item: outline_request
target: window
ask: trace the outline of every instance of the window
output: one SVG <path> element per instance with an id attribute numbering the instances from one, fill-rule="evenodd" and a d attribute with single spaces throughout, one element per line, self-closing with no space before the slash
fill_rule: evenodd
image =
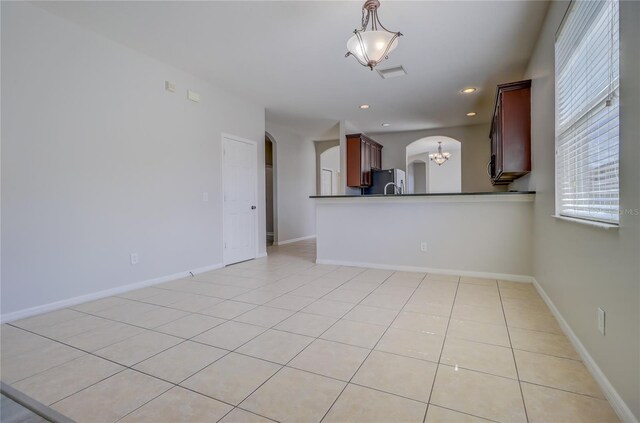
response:
<path id="1" fill-rule="evenodd" d="M 573 0 L 557 36 L 555 48 L 556 107 L 556 215 L 618 225 L 619 217 L 619 13 L 618 0 L 601 0 L 595 1 Z"/>

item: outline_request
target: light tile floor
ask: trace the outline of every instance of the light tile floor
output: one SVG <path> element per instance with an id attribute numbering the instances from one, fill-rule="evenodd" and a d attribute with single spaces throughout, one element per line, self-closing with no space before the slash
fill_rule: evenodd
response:
<path id="1" fill-rule="evenodd" d="M 606 399 L 532 285 L 476 278 L 321 265 L 314 265 L 315 243 L 311 241 L 269 248 L 269 257 L 2 325 L 1 380 L 79 422 L 216 422 L 487 422 L 618 422 Z"/>

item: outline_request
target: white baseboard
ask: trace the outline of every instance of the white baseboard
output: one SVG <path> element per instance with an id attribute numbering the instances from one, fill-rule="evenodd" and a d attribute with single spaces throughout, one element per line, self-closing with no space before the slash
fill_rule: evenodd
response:
<path id="1" fill-rule="evenodd" d="M 173 274 L 116 287 L 92 293 L 66 299 L 17 311 L 3 314 L 0 317 L 0 322 L 5 323 L 60 309 L 90 301 L 112 296 L 126 292 L 190 276 L 191 273 L 196 274 L 202 273 L 224 267 L 223 263 L 218 263 L 189 271 L 185 271 Z"/>
<path id="2" fill-rule="evenodd" d="M 622 398 L 618 393 L 577 336 L 536 279 L 534 277 L 533 283 L 537 291 L 558 321 L 561 328 L 580 356 L 585 365 L 599 385 L 610 404 L 623 423 L 640 423 Z"/>
<path id="3" fill-rule="evenodd" d="M 274 242 L 274 245 L 284 245 L 301 241 L 305 240 L 314 239 L 316 238 L 316 235 L 312 235 L 308 236 L 292 239 L 281 241 Z"/>
<path id="4" fill-rule="evenodd" d="M 473 271 L 424 267 L 414 266 L 408 266 L 385 264 L 361 262 L 355 262 L 336 260 L 316 259 L 317 264 L 339 265 L 343 266 L 360 267 L 378 269 L 400 271 L 434 273 L 448 275 L 456 275 L 492 279 L 496 279 L 517 282 L 530 283 L 534 280 L 532 276 Z"/>
<path id="5" fill-rule="evenodd" d="M 263 253 L 259 253 L 256 255 L 256 259 L 261 258 L 267 257 L 267 252 L 261 252 Z"/>

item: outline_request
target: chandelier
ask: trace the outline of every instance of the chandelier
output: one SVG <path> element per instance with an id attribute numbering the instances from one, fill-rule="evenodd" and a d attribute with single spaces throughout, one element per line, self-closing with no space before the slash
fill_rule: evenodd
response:
<path id="1" fill-rule="evenodd" d="M 429 158 L 433 161 L 439 166 L 446 162 L 451 156 L 452 155 L 448 152 L 442 152 L 442 149 L 441 142 L 438 142 L 438 148 L 437 153 L 433 153 L 429 154 Z"/>
<path id="2" fill-rule="evenodd" d="M 381 24 L 377 14 L 377 10 L 380 6 L 379 0 L 366 0 L 362 9 L 362 28 L 354 30 L 354 35 L 348 40 L 346 58 L 350 55 L 354 56 L 361 65 L 369 67 L 372 70 L 378 63 L 387 58 L 389 53 L 395 49 L 398 43 L 398 37 L 402 35 L 400 32 L 393 32 L 388 30 Z"/>

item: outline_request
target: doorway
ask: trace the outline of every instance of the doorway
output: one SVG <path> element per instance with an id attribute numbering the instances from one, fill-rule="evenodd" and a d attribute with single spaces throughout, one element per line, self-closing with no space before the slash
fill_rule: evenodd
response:
<path id="1" fill-rule="evenodd" d="M 316 141 L 316 148 L 318 172 L 317 173 L 318 180 L 317 185 L 317 193 L 324 196 L 337 195 L 341 194 L 340 185 L 340 149 L 339 145 L 333 145 L 339 141 Z"/>
<path id="2" fill-rule="evenodd" d="M 462 180 L 462 145 L 460 141 L 446 136 L 430 136 L 414 141 L 405 147 L 408 188 L 408 193 L 454 193 L 461 192 Z M 440 145 L 443 151 L 450 153 L 450 158 L 439 165 L 430 159 L 429 154 L 437 152 Z"/>
<path id="3" fill-rule="evenodd" d="M 407 164 L 407 193 L 427 193 L 429 184 L 428 181 L 428 167 L 427 163 L 421 160 L 415 160 Z"/>
<path id="4" fill-rule="evenodd" d="M 334 171 L 331 169 L 323 168 L 321 171 L 321 191 L 320 195 L 325 196 L 329 196 L 333 195 L 334 189 L 333 185 L 334 185 L 333 181 L 334 177 Z"/>
<path id="5" fill-rule="evenodd" d="M 275 146 L 269 134 L 265 132 L 265 178 L 266 220 L 266 245 L 269 246 L 273 245 L 275 241 L 275 181 L 274 152 Z"/>
<path id="6" fill-rule="evenodd" d="M 277 179 L 277 141 L 267 132 L 265 132 L 265 173 L 266 223 L 266 246 L 277 245 L 278 237 L 278 188 Z"/>
<path id="7" fill-rule="evenodd" d="M 222 142 L 223 150 L 223 244 L 223 261 L 225 265 L 231 264 L 255 258 L 257 253 L 257 146 L 255 142 L 223 134 Z"/>

